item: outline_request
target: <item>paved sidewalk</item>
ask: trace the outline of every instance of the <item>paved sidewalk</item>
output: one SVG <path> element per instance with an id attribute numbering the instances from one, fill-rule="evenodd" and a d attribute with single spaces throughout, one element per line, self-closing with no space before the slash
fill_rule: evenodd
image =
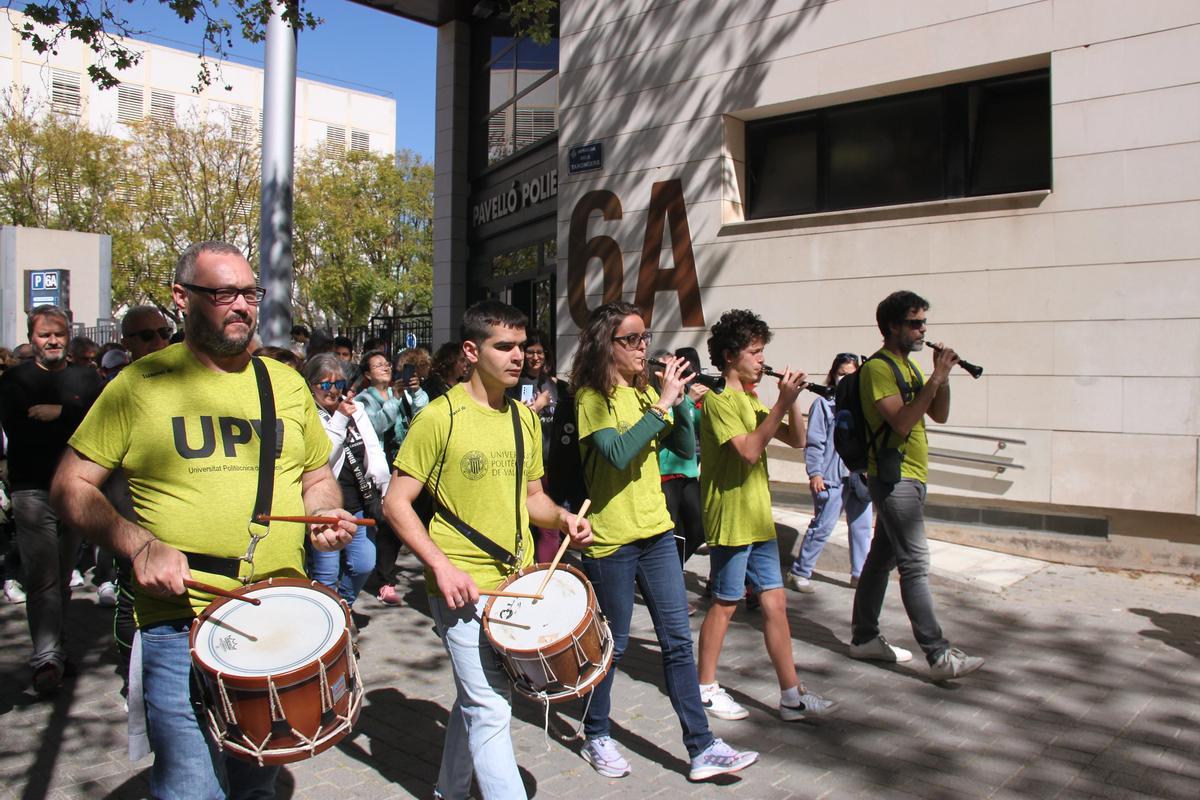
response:
<path id="1" fill-rule="evenodd" d="M 577 707 L 554 707 L 546 738 L 541 708 L 519 700 L 513 738 L 529 795 L 540 798 L 740 797 L 755 800 L 828 797 L 1015 798 L 1149 797 L 1194 799 L 1200 788 L 1200 583 L 1176 576 L 1108 572 L 1036 562 L 1027 574 L 984 590 L 964 581 L 979 565 L 963 561 L 965 573 L 934 576 L 934 592 L 942 625 L 955 645 L 989 660 L 982 672 L 956 683 L 932 683 L 919 653 L 909 665 L 888 666 L 851 661 L 845 656 L 851 595 L 844 533 L 836 533 L 822 557 L 814 595 L 788 594 L 797 661 L 808 686 L 843 703 L 839 715 L 818 723 L 783 724 L 773 715 L 778 692 L 764 655 L 758 614 L 739 609 L 726 642 L 719 679 L 752 713 L 744 722 L 713 721 L 714 732 L 737 746 L 762 751 L 760 763 L 722 785 L 688 783 L 679 727 L 664 692 L 650 617 L 638 606 L 631 643 L 614 690 L 614 734 L 634 765 L 631 777 L 605 780 L 576 756 Z M 71 649 L 81 672 L 51 701 L 38 701 L 30 690 L 23 606 L 0 606 L 0 798 L 145 798 L 147 762 L 131 765 L 124 757 L 124 722 L 110 644 L 110 613 L 96 606 L 91 588 L 77 592 L 72 602 Z M 286 767 L 278 798 L 430 798 L 453 689 L 444 654 L 432 632 L 416 563 L 405 560 L 408 608 L 390 609 L 365 596 L 360 602 L 366 702 L 352 737 L 318 758 Z M 916 650 L 893 581 L 883 615 L 884 628 L 894 643 Z M 807 519 L 780 510 L 781 546 L 786 551 Z M 695 556 L 688 564 L 688 585 L 696 592 L 708 560 Z M 698 631 L 704 609 L 692 621 Z"/>

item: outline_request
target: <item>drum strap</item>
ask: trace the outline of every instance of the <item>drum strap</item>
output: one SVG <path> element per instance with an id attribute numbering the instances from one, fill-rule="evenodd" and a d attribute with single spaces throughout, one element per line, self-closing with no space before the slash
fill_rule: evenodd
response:
<path id="1" fill-rule="evenodd" d="M 523 541 L 521 521 L 521 509 L 524 455 L 524 439 L 521 428 L 517 403 L 510 399 L 509 403 L 514 433 L 516 470 L 515 481 L 515 553 L 509 551 L 471 526 L 447 508 L 438 495 L 437 488 L 440 483 L 441 464 L 433 493 L 436 513 L 478 548 L 510 569 L 518 568 L 521 560 L 520 555 L 523 551 Z M 453 410 L 450 414 L 451 425 L 450 431 L 447 435 L 446 450 L 453 427 Z M 446 453 L 444 448 L 442 459 L 443 466 Z"/>
<path id="2" fill-rule="evenodd" d="M 273 390 L 267 369 L 260 358 L 252 357 L 251 362 L 254 369 L 259 395 L 261 411 L 259 468 L 257 493 L 251 520 L 253 525 L 260 515 L 270 515 L 273 497 L 274 470 L 273 465 L 278 446 L 277 418 Z"/>

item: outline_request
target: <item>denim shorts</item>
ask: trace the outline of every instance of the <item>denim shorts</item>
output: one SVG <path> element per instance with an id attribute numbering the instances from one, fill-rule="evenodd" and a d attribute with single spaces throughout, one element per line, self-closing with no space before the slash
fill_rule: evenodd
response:
<path id="1" fill-rule="evenodd" d="M 718 545 L 710 547 L 710 586 L 714 597 L 724 601 L 733 602 L 744 598 L 747 580 L 756 593 L 783 587 L 778 541 L 773 538 L 769 540 L 741 546 L 726 546 Z"/>

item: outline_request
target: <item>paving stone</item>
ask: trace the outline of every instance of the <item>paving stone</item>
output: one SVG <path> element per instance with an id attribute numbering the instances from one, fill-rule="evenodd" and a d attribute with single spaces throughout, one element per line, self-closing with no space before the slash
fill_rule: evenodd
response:
<path id="1" fill-rule="evenodd" d="M 895 583 L 890 586 L 880 625 L 893 641 L 918 653 L 909 665 L 879 665 L 846 658 L 852 592 L 842 582 L 846 549 L 832 540 L 816 570 L 836 580 L 820 580 L 815 595 L 787 595 L 796 660 L 806 685 L 843 703 L 838 715 L 825 720 L 785 726 L 775 714 L 779 691 L 763 650 L 760 615 L 737 611 L 727 637 L 719 678 L 752 712 L 743 722 L 711 721 L 714 732 L 734 745 L 761 751 L 760 762 L 724 784 L 689 784 L 679 726 L 665 694 L 653 630 L 644 605 L 635 610 L 630 652 L 618 671 L 613 698 L 613 733 L 635 768 L 626 780 L 605 780 L 580 760 L 574 739 L 582 703 L 552 708 L 548 752 L 540 707 L 519 700 L 514 710 L 513 743 L 528 786 L 539 800 L 670 798 L 785 800 L 789 798 L 1154 797 L 1195 799 L 1200 772 L 1200 709 L 1178 698 L 1195 697 L 1200 683 L 1195 667 L 1200 589 L 1187 578 L 1127 574 L 1053 565 L 996 594 L 936 580 L 933 593 L 941 624 L 955 645 L 989 659 L 983 671 L 956 683 L 934 684 L 913 641 Z M 139 798 L 147 795 L 146 762 L 131 764 L 124 759 L 124 726 L 110 646 L 111 620 L 88 591 L 72 599 L 68 634 L 80 675 L 47 702 L 28 691 L 27 638 L 23 606 L 0 605 L 0 635 L 9 646 L 0 650 L 0 798 Z M 362 670 L 367 697 L 354 735 L 315 759 L 286 766 L 279 796 L 307 800 L 430 796 L 436 780 L 445 725 L 454 696 L 448 662 L 421 602 L 391 610 L 364 596 L 355 609 L 364 615 Z M 694 556 L 686 569 L 690 586 L 707 573 L 707 560 Z M 420 590 L 417 564 L 406 557 L 401 572 Z"/>

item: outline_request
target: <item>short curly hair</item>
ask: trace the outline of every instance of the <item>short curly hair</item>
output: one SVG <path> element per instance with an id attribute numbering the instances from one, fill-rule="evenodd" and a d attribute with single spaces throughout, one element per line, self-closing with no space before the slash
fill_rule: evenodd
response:
<path id="1" fill-rule="evenodd" d="M 729 352 L 737 353 L 748 346 L 755 340 L 761 340 L 764 344 L 769 343 L 773 335 L 767 323 L 751 310 L 733 309 L 724 313 L 710 329 L 711 337 L 706 341 L 711 362 L 719 370 L 724 371 L 727 365 L 725 354 Z"/>

